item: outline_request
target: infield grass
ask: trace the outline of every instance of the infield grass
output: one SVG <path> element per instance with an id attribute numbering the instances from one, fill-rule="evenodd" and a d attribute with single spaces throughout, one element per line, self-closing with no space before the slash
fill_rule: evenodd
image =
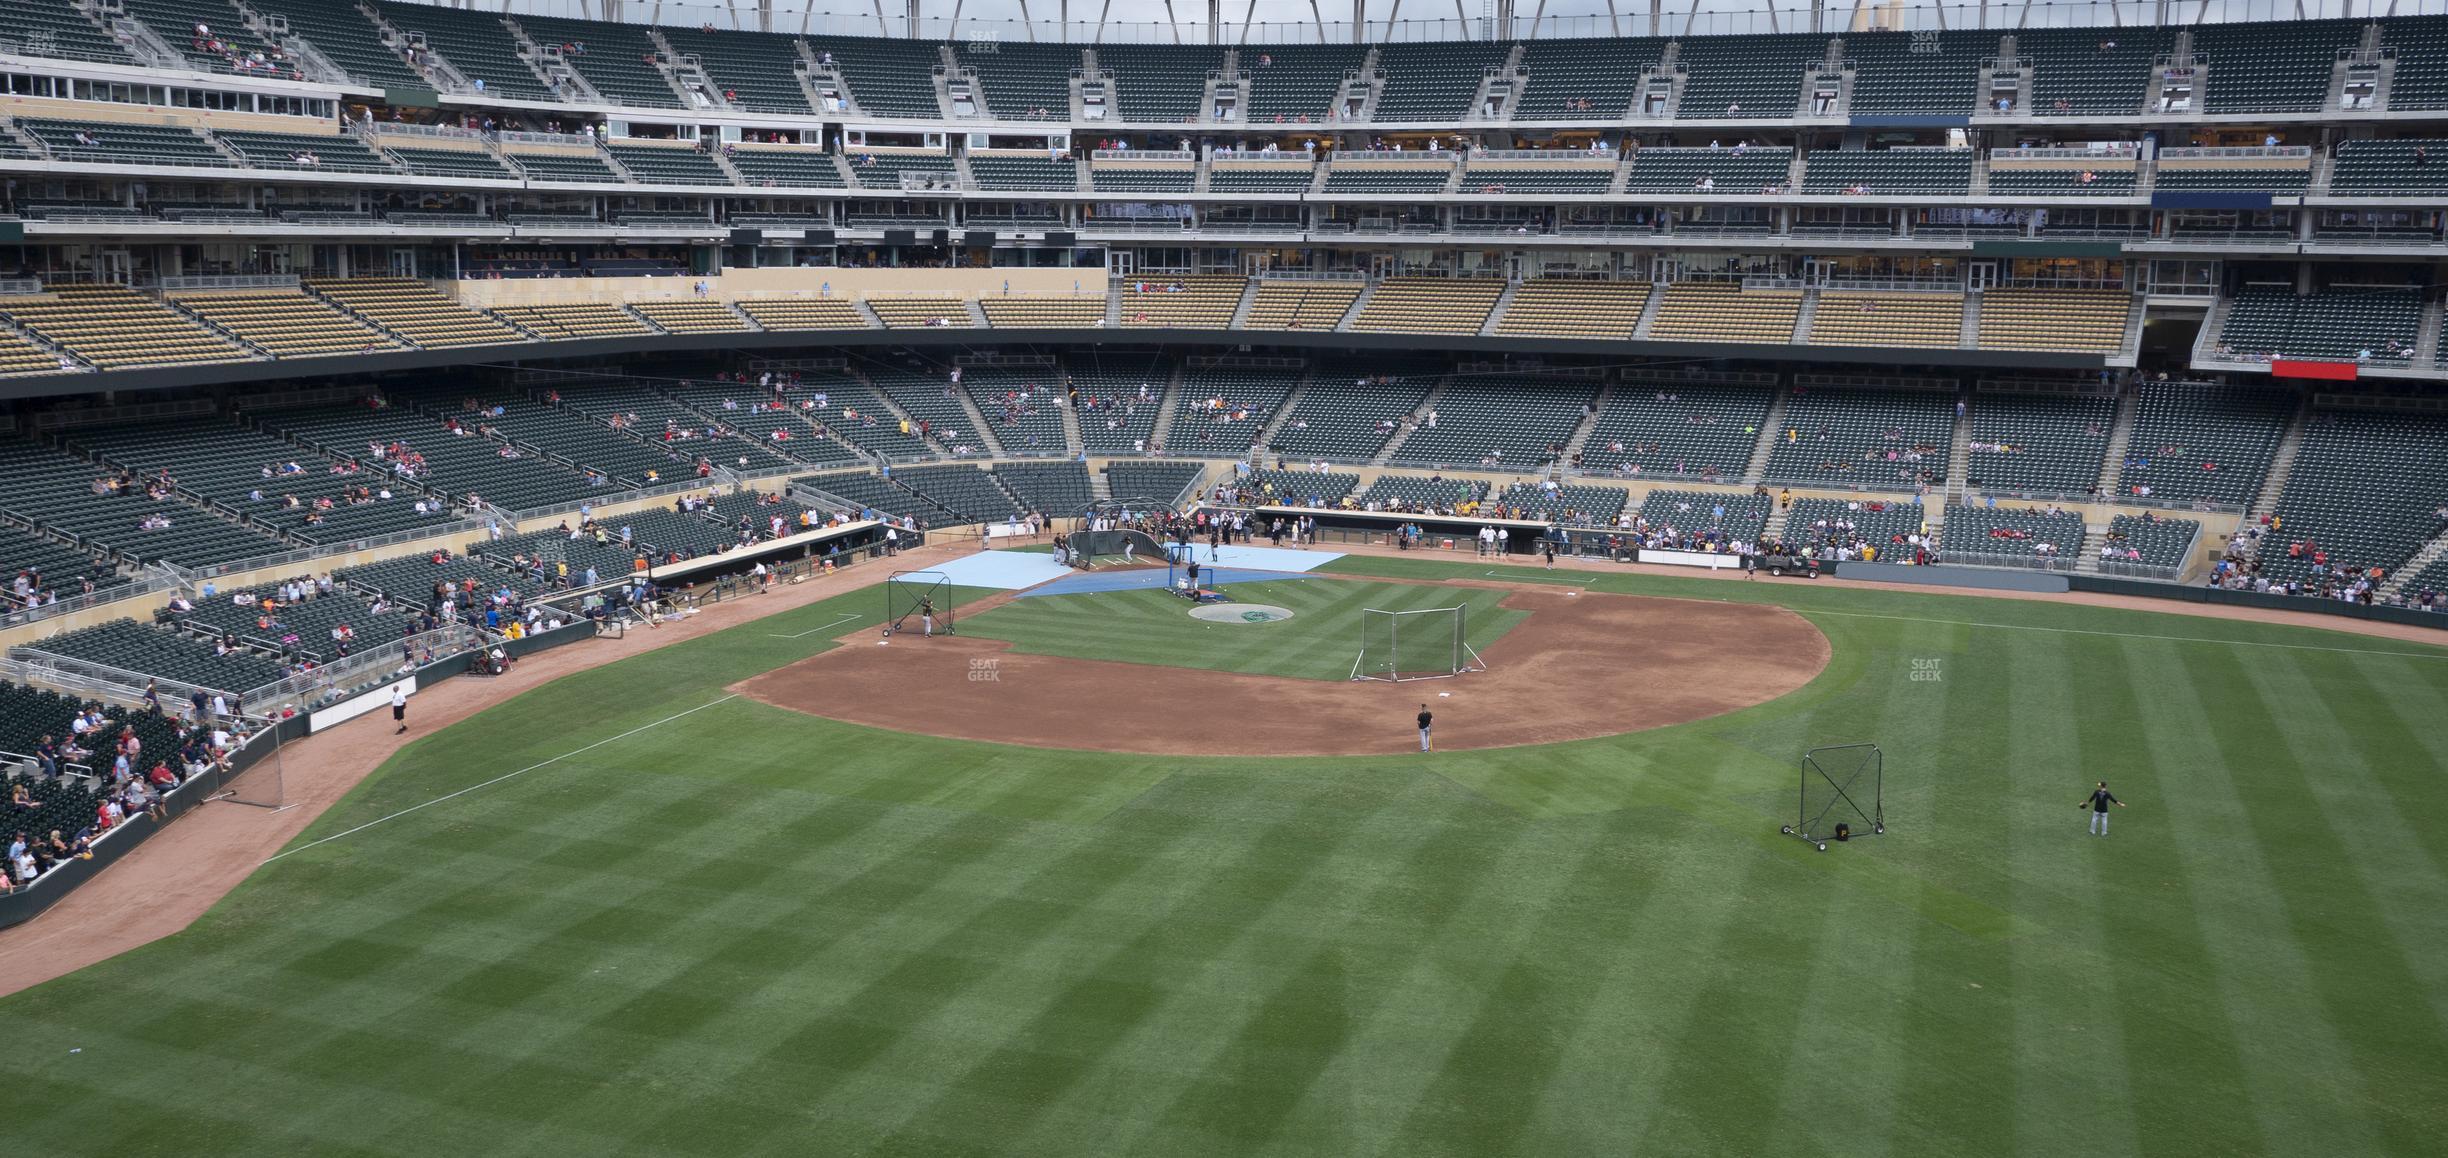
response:
<path id="1" fill-rule="evenodd" d="M 1342 759 L 1177 759 L 1011 748 L 883 733 L 727 698 L 726 684 L 802 657 L 834 633 L 784 637 L 880 605 L 864 591 L 555 682 L 412 744 L 189 932 L 0 1001 L 9 1147 L 35 1154 L 1589 1154 L 2433 1154 L 2448 1132 L 2448 728 L 2448 651 L 2311 630 L 2003 600 L 1607 575 L 1597 589 L 1792 602 L 1828 632 L 1834 661 L 1796 695 L 1689 726 L 1544 748 Z M 1820 854 L 1781 836 L 1804 747 L 1862 740 L 1886 747 L 1889 835 Z M 635 736 L 324 844 L 310 843 L 642 725 Z M 2129 802 L 2108 839 L 2088 837 L 2076 802 L 2103 777 Z M 1439 564 L 1369 558 L 1335 568 L 1427 578 Z"/>
<path id="2" fill-rule="evenodd" d="M 1482 652 L 1529 613 L 1497 606 L 1509 591 L 1332 578 L 1303 578 L 1227 585 L 1224 589 L 1234 603 L 1278 606 L 1294 612 L 1291 619 L 1265 623 L 1218 623 L 1192 618 L 1190 602 L 1158 589 L 1024 597 L 962 621 L 965 634 L 1011 641 L 1016 651 L 1319 680 L 1347 681 L 1361 648 L 1363 609 L 1402 611 L 1463 606 L 1467 643 Z"/>

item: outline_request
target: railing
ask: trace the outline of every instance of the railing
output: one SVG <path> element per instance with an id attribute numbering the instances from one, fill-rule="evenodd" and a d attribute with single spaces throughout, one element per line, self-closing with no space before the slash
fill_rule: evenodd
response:
<path id="1" fill-rule="evenodd" d="M 1740 278 L 1740 287 L 1743 291 L 1766 290 L 1798 290 L 1808 288 L 1808 283 L 1798 278 L 1761 275 L 1745 275 Z"/>
<path id="2" fill-rule="evenodd" d="M 2087 160 L 2124 158 L 2129 159 L 2138 156 L 2138 145 L 2124 142 L 2099 142 L 2087 147 L 2030 147 L 1993 150 L 1987 155 L 1992 162 L 2009 159 L 2062 160 Z"/>
<path id="3" fill-rule="evenodd" d="M 34 427 L 39 432 L 87 425 L 112 424 L 167 418 L 210 416 L 215 413 L 214 403 L 207 398 L 182 401 L 55 409 L 34 415 Z"/>
<path id="4" fill-rule="evenodd" d="M 1957 379 L 1914 376 L 1806 373 L 1795 376 L 1796 387 L 1836 389 L 1892 389 L 1953 392 L 1960 387 Z"/>
<path id="5" fill-rule="evenodd" d="M 530 144 L 593 149 L 599 144 L 592 134 L 575 134 L 529 131 L 503 131 L 496 134 L 496 138 L 503 144 Z"/>
<path id="6" fill-rule="evenodd" d="M 2062 572 L 2070 572 L 2077 569 L 2078 555 L 2064 554 L 2049 556 L 1959 551 L 1944 552 L 1943 564 L 2029 569 Z"/>
<path id="7" fill-rule="evenodd" d="M 1610 148 L 1596 151 L 1585 149 L 1478 149 L 1467 153 L 1467 159 L 1473 162 L 1493 160 L 1499 161 L 1514 160 L 1558 161 L 1563 160 L 1601 160 L 1611 164 L 1617 159 L 1617 152 Z"/>
<path id="8" fill-rule="evenodd" d="M 1844 290 L 1895 292 L 1916 292 L 1955 293 L 1961 291 L 1961 282 L 1955 279 L 1915 278 L 1831 277 L 1821 283 L 1822 288 Z"/>
<path id="9" fill-rule="evenodd" d="M 164 291 L 231 289 L 299 289 L 300 277 L 291 274 L 166 276 L 160 279 L 159 288 Z"/>
<path id="10" fill-rule="evenodd" d="M 0 279 L 0 295 L 26 295 L 44 293 L 44 287 L 39 279 L 29 278 L 18 278 L 14 279 Z"/>
<path id="11" fill-rule="evenodd" d="M 149 684 L 155 685 L 158 694 L 185 699 L 200 691 L 210 695 L 229 695 L 228 689 L 213 688 L 44 651 L 37 645 L 10 648 L 6 660 L 0 660 L 0 671 L 16 682 L 42 684 L 46 686 L 68 686 L 55 681 L 67 679 L 81 680 L 90 685 L 117 687 L 128 702 L 141 704 L 141 690 Z"/>
<path id="12" fill-rule="evenodd" d="M 176 589 L 176 583 L 160 578 L 144 578 L 120 585 L 33 607 L 13 610 L 0 617 L 0 627 L 15 627 L 38 622 L 79 611 Z"/>
<path id="13" fill-rule="evenodd" d="M 357 685 L 369 671 L 377 671 L 385 678 L 412 660 L 419 666 L 460 652 L 479 649 L 486 645 L 482 634 L 471 626 L 451 625 L 386 643 L 248 691 L 239 700 L 243 703 L 314 706 L 362 689 Z M 363 682 L 368 685 L 384 681 L 377 679 Z"/>
<path id="14" fill-rule="evenodd" d="M 575 501 L 502 513 L 505 522 L 523 522 L 574 512 L 583 508 L 600 507 L 676 494 L 709 485 L 702 480 L 691 478 L 684 480 L 622 491 Z"/>
<path id="15" fill-rule="evenodd" d="M 1107 149 L 1099 148 L 1090 151 L 1090 160 L 1095 161 L 1118 160 L 1139 160 L 1193 162 L 1197 159 L 1195 151 L 1175 150 Z"/>
<path id="16" fill-rule="evenodd" d="M 1393 162 L 1397 163 L 1426 162 L 1451 166 L 1459 161 L 1462 155 L 1458 152 L 1413 150 L 1339 150 L 1330 158 L 1335 162 Z"/>
<path id="17" fill-rule="evenodd" d="M 452 125 L 432 125 L 374 120 L 352 122 L 362 134 L 377 137 L 397 136 L 477 142 L 485 138 L 481 131 Z M 562 136 L 557 134 L 499 133 L 503 139 L 526 136 Z"/>
<path id="18" fill-rule="evenodd" d="M 2159 149 L 2156 156 L 2161 160 L 2224 159 L 2309 159 L 2314 151 L 2308 146 L 2224 146 L 2220 147 L 2174 147 Z"/>
<path id="19" fill-rule="evenodd" d="M 199 578 L 211 578 L 263 569 L 293 566 L 345 554 L 375 550 L 429 538 L 472 533 L 484 529 L 484 520 L 472 517 L 464 517 L 449 523 L 407 529 L 382 536 L 315 545 L 287 552 L 272 553 L 204 566 L 193 573 Z"/>

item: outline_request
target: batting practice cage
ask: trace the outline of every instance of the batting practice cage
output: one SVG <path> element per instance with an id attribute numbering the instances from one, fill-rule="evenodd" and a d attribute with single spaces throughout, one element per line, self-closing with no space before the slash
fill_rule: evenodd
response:
<path id="1" fill-rule="evenodd" d="M 1825 851 L 1828 841 L 1840 839 L 1837 829 L 1842 824 L 1847 830 L 1843 838 L 1884 834 L 1882 801 L 1883 753 L 1877 745 L 1864 743 L 1810 749 L 1801 757 L 1798 822 L 1780 828 L 1781 833 L 1797 836 Z"/>
<path id="2" fill-rule="evenodd" d="M 939 571 L 895 571 L 882 586 L 886 603 L 882 634 L 888 638 L 906 629 L 926 632 L 926 619 L 931 616 L 933 634 L 954 635 L 955 612 L 948 576 Z"/>
<path id="3" fill-rule="evenodd" d="M 1362 645 L 1350 678 L 1356 680 L 1398 681 L 1454 677 L 1467 672 L 1484 671 L 1486 667 L 1467 642 L 1467 606 L 1400 611 L 1369 609 L 1362 610 Z"/>
<path id="4" fill-rule="evenodd" d="M 1077 528 L 1067 538 L 1069 553 L 1064 563 L 1083 570 L 1093 569 L 1101 559 L 1115 564 L 1127 559 L 1134 565 L 1152 565 L 1166 558 L 1163 545 L 1149 533 L 1124 527 L 1130 520 L 1165 508 L 1163 503 L 1151 497 L 1131 497 L 1095 500 L 1080 512 Z"/>

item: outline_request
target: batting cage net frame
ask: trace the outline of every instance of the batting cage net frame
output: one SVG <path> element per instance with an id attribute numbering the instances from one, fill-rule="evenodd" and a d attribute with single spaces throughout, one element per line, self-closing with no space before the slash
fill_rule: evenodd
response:
<path id="1" fill-rule="evenodd" d="M 1883 835 L 1883 751 L 1875 744 L 1861 743 L 1808 749 L 1801 757 L 1799 805 L 1796 823 L 1779 829 L 1783 834 L 1796 836 L 1825 852 L 1827 842 L 1836 838 L 1837 825 L 1848 825 L 1848 836 Z"/>
<path id="2" fill-rule="evenodd" d="M 1467 640 L 1467 604 L 1449 607 L 1409 610 L 1363 609 L 1362 615 L 1362 645 L 1349 678 L 1355 681 L 1368 680 L 1391 682 L 1444 678 L 1487 669 Z"/>
<path id="3" fill-rule="evenodd" d="M 1123 543 L 1128 539 L 1141 543 L 1141 553 L 1132 558 L 1133 564 L 1151 564 L 1157 561 L 1155 553 L 1145 549 L 1148 544 L 1162 545 L 1153 535 L 1140 531 L 1124 529 L 1125 516 L 1140 516 L 1167 509 L 1161 500 L 1145 496 L 1125 496 L 1093 501 L 1079 511 L 1076 525 L 1067 538 L 1068 554 L 1064 562 L 1075 569 L 1094 570 L 1100 558 L 1117 558 L 1124 555 Z M 1096 529 L 1101 521 L 1108 529 Z"/>
<path id="4" fill-rule="evenodd" d="M 883 585 L 886 605 L 882 634 L 888 638 L 906 629 L 925 629 L 921 616 L 930 612 L 934 617 L 933 629 L 936 634 L 955 635 L 955 608 L 948 576 L 941 571 L 922 570 L 918 571 L 894 571 Z"/>

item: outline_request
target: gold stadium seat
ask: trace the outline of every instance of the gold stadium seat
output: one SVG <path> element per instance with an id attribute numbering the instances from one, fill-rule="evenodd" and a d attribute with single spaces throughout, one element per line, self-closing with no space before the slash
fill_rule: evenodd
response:
<path id="1" fill-rule="evenodd" d="M 1961 294 L 1823 290 L 1815 307 L 1808 338 L 1814 345 L 1957 348 L 1961 340 L 1963 301 Z"/>
<path id="2" fill-rule="evenodd" d="M 1383 280 L 1350 325 L 1352 331 L 1477 335 L 1505 290 L 1505 281 L 1492 278 L 1459 279 L 1394 277 Z"/>
<path id="3" fill-rule="evenodd" d="M 498 306 L 492 311 L 495 315 L 545 339 L 563 340 L 653 335 L 654 328 L 630 314 L 616 302 L 565 302 Z"/>
<path id="4" fill-rule="evenodd" d="M 870 328 L 865 318 L 851 301 L 835 298 L 777 298 L 740 300 L 735 305 L 765 330 L 849 330 Z"/>
<path id="5" fill-rule="evenodd" d="M 983 297 L 980 304 L 990 324 L 998 328 L 1050 328 L 1063 329 L 1090 328 L 1102 325 L 1106 315 L 1107 298 L 1099 296 L 1027 297 Z"/>
<path id="6" fill-rule="evenodd" d="M 1261 280 L 1244 323 L 1244 329 L 1306 330 L 1334 330 L 1362 292 L 1364 285 L 1357 281 L 1271 281 Z"/>
<path id="7" fill-rule="evenodd" d="M 947 326 L 958 328 L 970 327 L 974 323 L 963 298 L 929 296 L 924 297 L 869 298 L 866 303 L 887 328 L 926 328 L 940 320 Z"/>
<path id="8" fill-rule="evenodd" d="M 326 356 L 401 349 L 400 343 L 319 300 L 298 292 L 276 291 L 220 292 L 188 294 L 174 300 L 179 308 L 211 324 L 236 335 L 278 357 Z"/>
<path id="9" fill-rule="evenodd" d="M 468 308 L 422 281 L 404 278 L 365 278 L 307 281 L 308 289 L 418 347 L 437 348 L 525 342 L 525 336 L 501 321 Z"/>
<path id="10" fill-rule="evenodd" d="M 2126 291 L 2109 289 L 2000 289 L 1983 290 L 1979 318 L 1979 347 L 1987 349 L 2112 353 L 2122 349 L 2132 298 Z"/>
<path id="11" fill-rule="evenodd" d="M 721 302 L 709 300 L 668 300 L 630 303 L 630 309 L 664 331 L 675 333 L 704 333 L 745 332 L 751 328 L 748 322 Z"/>
<path id="12" fill-rule="evenodd" d="M 1522 336 L 1601 339 L 1629 339 L 1634 333 L 1651 291 L 1650 283 L 1548 278 L 1524 280 L 1506 306 L 1495 331 L 1499 336 Z"/>
<path id="13" fill-rule="evenodd" d="M 65 286 L 54 292 L 0 300 L 0 317 L 102 369 L 151 365 L 211 363 L 246 360 L 252 355 L 186 316 L 120 285 Z"/>
<path id="14" fill-rule="evenodd" d="M 1126 327 L 1159 328 L 1228 329 L 1248 281 L 1241 276 L 1183 276 L 1131 280 L 1118 289 L 1118 308 L 1121 324 Z"/>
<path id="15" fill-rule="evenodd" d="M 0 376 L 35 373 L 57 372 L 58 367 L 57 356 L 14 333 L 0 331 Z"/>
<path id="16" fill-rule="evenodd" d="M 1654 340 L 1705 341 L 1789 345 L 1802 298 L 1801 290 L 1783 289 L 1746 290 L 1731 282 L 1679 282 L 1667 286 L 1649 335 Z"/>

